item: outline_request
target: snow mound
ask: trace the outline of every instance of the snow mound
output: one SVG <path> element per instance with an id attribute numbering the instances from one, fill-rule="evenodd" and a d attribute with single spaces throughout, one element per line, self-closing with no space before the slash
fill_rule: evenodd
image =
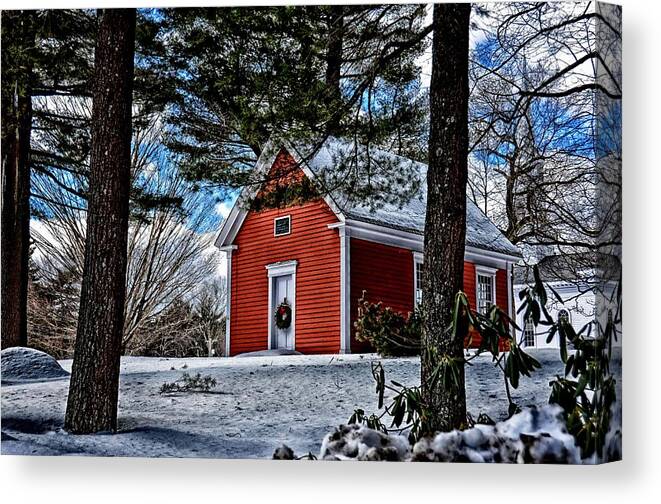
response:
<path id="1" fill-rule="evenodd" d="M 523 463 L 553 463 L 576 464 L 581 463 L 579 450 L 576 446 L 574 439 L 567 431 L 562 415 L 562 408 L 556 405 L 546 405 L 539 409 L 533 408 L 527 409 L 505 421 L 498 423 L 494 426 L 479 424 L 470 429 L 437 434 L 433 439 L 425 438 L 417 442 L 413 448 L 412 461 L 468 462 Z"/>
<path id="2" fill-rule="evenodd" d="M 494 426 L 479 424 L 470 429 L 440 433 L 432 438 L 422 438 L 412 448 L 405 436 L 390 435 L 357 425 L 343 425 L 324 437 L 319 458 L 326 460 L 371 460 L 506 463 L 550 463 L 581 464 L 580 452 L 571 435 L 567 432 L 560 407 L 556 405 L 545 405 L 539 409 L 533 408 L 527 409 L 505 421 L 498 423 Z"/>
<path id="3" fill-rule="evenodd" d="M 3 350 L 0 354 L 1 374 L 2 382 L 38 381 L 66 377 L 70 374 L 63 369 L 55 359 L 46 353 L 34 349 L 23 347 L 13 347 Z"/>
<path id="4" fill-rule="evenodd" d="M 303 355 L 303 354 L 297 351 L 292 350 L 288 349 L 274 349 L 270 350 L 266 350 L 250 352 L 242 353 L 234 356 L 238 358 L 251 357 L 261 357 L 280 356 Z"/>
<path id="5" fill-rule="evenodd" d="M 377 461 L 399 461 L 406 460 L 410 453 L 410 445 L 405 437 L 397 435 L 389 435 L 355 424 L 350 425 L 342 425 L 333 432 L 326 435 L 322 443 L 320 454 L 321 460 L 354 460 Z"/>
<path id="6" fill-rule="evenodd" d="M 273 458 L 275 460 L 294 460 L 295 456 L 293 450 L 287 445 L 283 444 L 274 451 Z"/>

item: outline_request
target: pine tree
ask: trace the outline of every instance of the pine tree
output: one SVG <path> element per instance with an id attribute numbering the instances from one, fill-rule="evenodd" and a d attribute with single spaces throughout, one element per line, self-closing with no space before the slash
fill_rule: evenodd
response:
<path id="1" fill-rule="evenodd" d="M 432 416 L 432 428 L 436 430 L 449 430 L 461 427 L 466 422 L 466 400 L 463 356 L 464 340 L 462 331 L 447 331 L 452 326 L 454 297 L 462 289 L 466 223 L 466 195 L 468 140 L 468 63 L 470 4 L 435 4 L 433 15 L 432 70 L 430 93 L 430 117 L 429 166 L 427 176 L 427 206 L 424 243 L 424 286 L 423 309 L 424 314 L 422 348 L 421 379 L 423 394 Z"/>
<path id="2" fill-rule="evenodd" d="M 120 363 L 124 317 L 130 180 L 131 122 L 134 63 L 136 10 L 132 9 L 110 9 L 100 11 L 100 22 L 95 52 L 95 72 L 93 94 L 91 169 L 85 255 L 80 307 L 72 373 L 64 427 L 73 433 L 89 433 L 116 429 Z"/>
<path id="3" fill-rule="evenodd" d="M 2 347 L 27 344 L 27 303 L 30 226 L 31 171 L 43 167 L 43 153 L 35 150 L 31 140 L 35 122 L 44 115 L 33 103 L 40 97 L 54 97 L 79 93 L 83 91 L 88 73 L 85 69 L 85 40 L 93 26 L 86 11 L 54 10 L 50 11 L 2 11 L 2 160 L 3 182 L 2 215 Z M 59 157 L 51 156 L 51 163 L 57 165 L 61 162 Z M 53 121 L 61 122 L 60 118 L 52 116 Z M 48 127 L 36 129 L 48 131 Z"/>
<path id="4" fill-rule="evenodd" d="M 34 60 L 32 52 L 35 38 L 34 16 L 20 11 L 2 11 L 2 235 L 1 239 L 2 303 L 2 348 L 27 345 L 27 305 L 29 248 L 30 140 L 32 116 L 31 89 Z"/>
<path id="5" fill-rule="evenodd" d="M 425 11 L 422 5 L 370 5 L 366 6 L 316 6 L 263 8 L 165 9 L 161 35 L 168 40 L 169 62 L 173 67 L 179 98 L 171 117 L 172 135 L 168 147 L 178 153 L 182 169 L 191 179 L 209 182 L 219 187 L 232 188 L 258 183 L 250 178 L 250 169 L 272 135 L 317 146 L 330 135 L 347 137 L 359 143 L 384 147 L 402 154 L 421 153 L 418 140 L 424 136 L 426 103 L 414 90 L 419 84 L 419 70 L 414 60 L 424 48 L 425 33 L 421 27 Z"/>

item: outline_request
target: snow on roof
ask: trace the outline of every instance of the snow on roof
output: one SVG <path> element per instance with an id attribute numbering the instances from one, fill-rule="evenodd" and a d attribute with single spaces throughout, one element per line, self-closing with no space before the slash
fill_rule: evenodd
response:
<path id="1" fill-rule="evenodd" d="M 331 137 L 313 155 L 305 156 L 305 149 L 297 149 L 313 173 L 332 185 L 339 176 L 345 175 L 351 170 L 354 177 L 366 179 L 369 175 L 371 186 L 378 188 L 379 201 L 368 203 L 363 200 L 353 199 L 341 188 L 336 190 L 330 189 L 331 197 L 347 218 L 423 235 L 424 231 L 426 210 L 426 181 L 427 165 L 386 151 L 370 147 L 368 156 L 366 147 Z M 467 196 L 466 245 L 477 248 L 515 256 L 522 256 L 520 252 L 500 231 L 486 215 Z M 340 175 L 336 174 L 340 165 Z"/>

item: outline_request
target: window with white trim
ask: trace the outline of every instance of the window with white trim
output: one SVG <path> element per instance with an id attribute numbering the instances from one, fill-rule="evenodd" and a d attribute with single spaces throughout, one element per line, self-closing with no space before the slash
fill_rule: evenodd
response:
<path id="1" fill-rule="evenodd" d="M 288 216 L 278 217 L 274 219 L 274 236 L 282 236 L 287 235 L 291 233 L 291 215 L 286 215 Z"/>
<path id="2" fill-rule="evenodd" d="M 420 306 L 422 302 L 423 290 L 422 292 L 423 280 L 423 262 L 416 260 L 414 260 L 414 278 L 415 284 L 414 288 L 415 292 L 415 307 Z"/>
<path id="3" fill-rule="evenodd" d="M 525 320 L 523 333 L 524 337 L 524 347 L 533 347 L 536 345 L 535 336 L 535 327 L 533 322 L 532 317 L 528 316 Z"/>
<path id="4" fill-rule="evenodd" d="M 477 271 L 477 308 L 479 313 L 487 314 L 490 308 L 495 302 L 495 272 L 487 271 Z"/>

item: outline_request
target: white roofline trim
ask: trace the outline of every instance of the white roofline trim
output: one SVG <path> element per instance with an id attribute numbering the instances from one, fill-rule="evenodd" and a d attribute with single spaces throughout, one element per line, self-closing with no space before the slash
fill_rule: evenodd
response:
<path id="1" fill-rule="evenodd" d="M 352 236 L 361 239 L 422 252 L 423 250 L 424 238 L 423 234 L 395 229 L 390 227 L 347 218 L 331 196 L 327 194 L 323 199 L 338 219 L 337 225 L 345 223 L 352 228 Z M 219 248 L 232 244 L 242 225 L 248 212 L 241 204 L 258 190 L 245 187 L 235 202 L 230 212 L 220 228 L 215 244 Z M 266 145 L 254 168 L 259 173 L 266 173 L 272 166 L 281 148 L 286 149 L 308 178 L 314 180 L 316 176 L 298 150 L 293 144 L 283 139 L 269 141 Z M 465 250 L 466 257 L 475 260 L 486 258 L 492 261 L 506 262 L 510 261 L 515 263 L 522 259 L 518 256 L 474 247 L 466 245 Z"/>
<path id="2" fill-rule="evenodd" d="M 408 249 L 416 253 L 424 253 L 424 237 L 419 234 L 398 230 L 387 227 L 365 222 L 349 219 L 343 224 L 339 223 L 329 224 L 328 228 L 333 229 L 345 225 L 351 230 L 351 236 L 355 238 L 387 245 Z M 466 245 L 465 250 L 465 259 L 471 262 L 501 269 L 506 269 L 508 262 L 517 263 L 520 259 L 518 256 L 512 256 L 498 252 L 480 249 Z"/>
<path id="3" fill-rule="evenodd" d="M 219 248 L 232 244 L 247 215 L 248 211 L 240 204 L 253 196 L 258 190 L 244 187 L 227 217 L 221 226 L 215 241 L 215 246 Z M 277 156 L 282 148 L 286 149 L 300 168 L 309 179 L 314 180 L 315 175 L 292 144 L 283 140 L 269 141 L 263 150 L 255 166 L 254 170 L 259 174 L 266 174 L 276 160 Z M 344 215 L 337 205 L 329 195 L 325 195 L 323 199 L 337 217 L 340 222 L 344 222 Z"/>
<path id="4" fill-rule="evenodd" d="M 466 254 L 470 254 L 478 258 L 481 256 L 487 256 L 491 258 L 499 259 L 505 261 L 519 262 L 521 259 L 521 257 L 500 252 L 484 249 L 479 248 L 467 245 L 465 248 Z"/>
<path id="5" fill-rule="evenodd" d="M 258 191 L 256 189 L 246 186 L 242 190 L 239 196 L 235 201 L 227 217 L 223 222 L 220 228 L 214 245 L 219 248 L 232 244 L 248 212 L 241 204 Z M 258 159 L 254 169 L 259 174 L 264 174 L 272 166 L 279 151 L 275 146 L 274 142 L 269 141 L 262 151 L 262 153 Z"/>
<path id="6" fill-rule="evenodd" d="M 424 244 L 424 237 L 418 234 L 400 230 L 352 219 L 348 219 L 344 222 L 351 228 L 351 236 L 356 238 L 383 244 L 404 248 L 415 251 L 422 252 Z"/>

